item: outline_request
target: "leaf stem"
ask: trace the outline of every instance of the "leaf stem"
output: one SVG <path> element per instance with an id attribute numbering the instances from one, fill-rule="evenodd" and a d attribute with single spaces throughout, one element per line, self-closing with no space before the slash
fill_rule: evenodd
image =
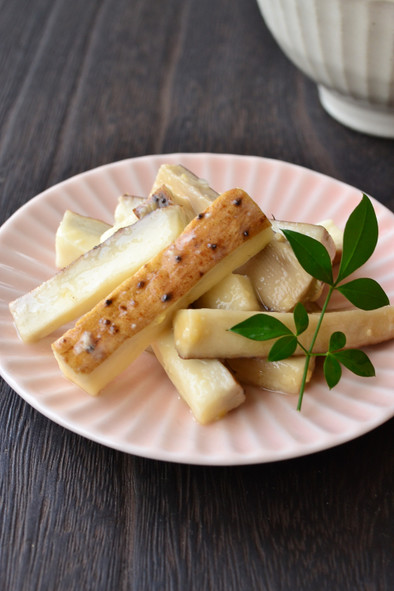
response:
<path id="1" fill-rule="evenodd" d="M 313 353 L 309 353 L 309 350 L 304 346 L 303 346 L 301 342 L 297 339 L 298 346 L 304 351 L 306 355 L 310 354 L 311 355 L 316 355 Z"/>
<path id="2" fill-rule="evenodd" d="M 306 383 L 307 375 L 309 367 L 310 359 L 313 354 L 313 349 L 327 308 L 332 294 L 335 288 L 335 285 L 330 285 L 329 289 L 320 314 L 318 322 L 311 341 L 309 348 L 306 352 L 306 357 L 303 374 L 302 380 L 300 388 L 297 407 L 297 411 L 301 411 L 302 402 Z"/>
<path id="3" fill-rule="evenodd" d="M 307 353 L 305 362 L 301 385 L 300 388 L 297 407 L 297 411 L 301 411 L 302 402 L 305 388 L 306 382 L 309 366 L 311 355 Z"/>

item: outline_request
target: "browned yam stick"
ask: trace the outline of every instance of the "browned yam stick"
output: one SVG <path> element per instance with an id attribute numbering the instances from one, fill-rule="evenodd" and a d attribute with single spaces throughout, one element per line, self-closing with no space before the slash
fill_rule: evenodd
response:
<path id="1" fill-rule="evenodd" d="M 252 199 L 242 189 L 234 189 L 223 194 L 214 201 L 203 214 L 196 217 L 176 240 L 129 278 L 77 322 L 75 326 L 53 344 L 53 351 L 64 374 L 87 391 L 95 394 L 124 369 L 169 325 L 176 310 L 188 305 L 266 245 L 272 237 L 271 224 Z"/>

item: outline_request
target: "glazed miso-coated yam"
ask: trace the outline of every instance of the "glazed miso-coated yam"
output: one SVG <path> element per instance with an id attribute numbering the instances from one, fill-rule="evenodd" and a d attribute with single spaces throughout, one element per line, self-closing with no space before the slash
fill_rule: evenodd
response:
<path id="1" fill-rule="evenodd" d="M 335 255 L 333 259 L 333 263 L 335 264 L 339 263 L 342 255 L 343 245 L 343 231 L 335 223 L 333 219 L 327 219 L 320 222 L 319 221 L 319 225 L 323 226 L 329 233 L 335 245 L 336 250 Z"/>
<path id="2" fill-rule="evenodd" d="M 134 224 L 119 230 L 104 242 L 90 250 L 33 290 L 10 303 L 10 309 L 21 338 L 26 342 L 35 341 L 49 334 L 64 324 L 87 312 L 93 306 L 164 247 L 171 243 L 182 231 L 186 224 L 183 210 L 179 205 L 158 210 Z"/>
<path id="3" fill-rule="evenodd" d="M 200 178 L 182 165 L 163 164 L 159 169 L 151 192 L 156 191 L 160 186 L 165 185 L 171 190 L 177 203 L 192 208 L 196 215 L 206 209 L 217 197 L 218 193 L 209 186 L 208 182 Z"/>
<path id="4" fill-rule="evenodd" d="M 260 341 L 252 340 L 230 331 L 233 326 L 253 316 L 255 312 L 227 310 L 197 309 L 183 309 L 178 312 L 174 319 L 174 335 L 176 347 L 181 357 L 186 358 L 222 358 L 253 357 L 267 357 L 274 340 Z M 356 348 L 376 344 L 394 338 L 394 306 L 389 305 L 378 309 L 369 311 L 354 309 L 326 312 L 314 348 L 315 353 L 325 353 L 329 348 L 329 340 L 332 333 L 338 330 L 344 332 L 347 338 L 346 348 Z M 310 313 L 308 328 L 299 338 L 303 345 L 308 348 L 319 318 L 320 313 Z M 294 321 L 292 313 L 281 313 L 269 312 L 269 314 L 277 318 L 294 331 Z M 302 355 L 303 351 L 299 348 L 295 354 Z"/>
<path id="5" fill-rule="evenodd" d="M 227 360 L 227 364 L 233 372 L 236 379 L 242 383 L 258 387 L 272 391 L 295 395 L 299 393 L 302 382 L 304 372 L 305 360 L 305 356 L 295 356 L 290 358 L 274 362 L 269 361 L 265 358 L 237 358 Z M 310 382 L 315 366 L 315 358 L 311 356 L 306 379 L 306 383 Z"/>
<path id="6" fill-rule="evenodd" d="M 221 361 L 215 359 L 205 360 L 194 359 L 186 360 L 179 357 L 175 347 L 172 330 L 170 327 L 160 335 L 152 345 L 153 351 L 180 395 L 190 408 L 196 420 L 202 424 L 206 424 L 219 419 L 244 402 L 245 398 L 243 388 L 234 378 L 232 374 Z"/>
<path id="7" fill-rule="evenodd" d="M 118 202 L 114 212 L 114 224 L 102 234 L 100 242 L 103 242 L 118 230 L 122 228 L 133 224 L 139 220 L 133 210 L 147 199 L 128 194 L 124 194 L 118 197 Z"/>
<path id="8" fill-rule="evenodd" d="M 195 307 L 208 308 L 225 309 L 248 310 L 254 310 L 259 311 L 261 307 L 257 299 L 255 291 L 249 277 L 235 273 L 231 273 L 202 296 L 195 303 Z"/>
<path id="9" fill-rule="evenodd" d="M 121 221 L 116 222 L 113 227 L 105 232 L 101 238 L 101 242 L 105 240 L 119 229 L 133 224 L 147 215 L 158 209 L 164 208 L 176 204 L 170 190 L 163 186 L 159 188 L 147 198 L 143 199 L 131 196 L 123 196 L 119 198 L 118 205 L 115 211 L 114 217 Z M 183 207 L 185 218 L 188 222 L 191 218 L 190 213 Z M 135 206 L 131 208 L 133 202 Z"/>
<path id="10" fill-rule="evenodd" d="M 268 310 L 280 312 L 292 311 L 298 302 L 306 303 L 316 301 L 320 296 L 324 288 L 324 284 L 307 273 L 299 263 L 289 243 L 285 238 L 282 232 L 283 229 L 290 229 L 311 236 L 323 244 L 327 249 L 333 260 L 336 250 L 334 242 L 326 229 L 318 225 L 272 220 L 272 226 L 275 233 L 274 238 L 264 251 L 259 253 L 244 265 L 238 272 L 247 275 L 251 280 L 263 306 Z"/>
<path id="11" fill-rule="evenodd" d="M 336 244 L 328 229 L 322 224 L 315 224 L 300 222 L 277 220 L 271 220 L 272 227 L 275 232 L 283 235 L 284 238 L 283 230 L 292 230 L 311 237 L 323 244 L 329 253 L 331 259 L 335 258 Z"/>
<path id="12" fill-rule="evenodd" d="M 268 390 L 290 394 L 295 394 L 299 392 L 304 370 L 305 357 L 300 356 L 273 363 L 265 358 L 242 358 L 225 360 L 237 380 L 244 384 L 251 385 Z M 225 278 L 200 298 L 194 305 L 216 309 L 261 311 L 250 278 L 234 273 Z M 313 372 L 314 365 L 314 358 L 312 358 L 309 365 L 307 380 L 309 382 Z M 202 360 L 182 360 L 186 362 L 208 362 L 208 359 Z M 172 341 L 176 353 L 175 343 L 172 336 Z"/>
<path id="13" fill-rule="evenodd" d="M 75 326 L 54 343 L 52 347 L 61 369 L 66 376 L 91 394 L 96 394 L 110 381 L 124 369 L 169 326 L 176 310 L 189 305 L 219 281 L 265 246 L 272 237 L 271 223 L 253 201 L 243 190 L 235 189 L 223 194 L 210 205 L 205 212 L 194 218 L 177 239 L 123 283 L 77 322 Z"/>
<path id="14" fill-rule="evenodd" d="M 199 422 L 204 424 L 220 418 L 241 404 L 245 398 L 242 386 L 234 378 L 232 374 L 221 361 L 216 359 L 204 360 L 194 359 L 184 360 L 178 354 L 175 347 L 172 329 L 168 329 L 152 345 L 153 351 L 181 396 L 190 407 L 195 417 Z M 233 308 L 247 310 L 259 310 L 259 305 L 249 278 L 231 273 L 204 294 L 195 302 L 193 306 L 208 306 L 214 308 Z"/>
<path id="15" fill-rule="evenodd" d="M 115 224 L 121 224 L 130 220 L 130 216 L 134 216 L 134 221 L 138 220 L 137 216 L 133 214 L 133 210 L 138 206 L 142 204 L 146 199 L 145 197 L 141 197 L 125 193 L 119 196 L 117 204 L 114 213 L 114 220 Z"/>
<path id="16" fill-rule="evenodd" d="M 56 232 L 55 242 L 56 264 L 57 269 L 64 268 L 80 256 L 100 243 L 101 235 L 112 226 L 103 221 L 76 213 L 70 210 L 66 210 Z"/>
<path id="17" fill-rule="evenodd" d="M 170 189 L 163 185 L 157 188 L 149 197 L 135 207 L 133 211 L 137 218 L 140 219 L 151 213 L 157 209 L 164 208 L 175 204 L 174 197 Z"/>

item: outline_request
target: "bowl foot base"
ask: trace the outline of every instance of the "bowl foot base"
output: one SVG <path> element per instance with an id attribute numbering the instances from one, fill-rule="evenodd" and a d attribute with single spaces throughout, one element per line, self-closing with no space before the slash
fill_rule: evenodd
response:
<path id="1" fill-rule="evenodd" d="M 357 131 L 376 136 L 388 138 L 394 138 L 394 110 L 370 104 L 347 97 L 328 89 L 322 85 L 318 85 L 318 89 L 320 101 L 325 110 L 334 118 L 341 123 Z"/>

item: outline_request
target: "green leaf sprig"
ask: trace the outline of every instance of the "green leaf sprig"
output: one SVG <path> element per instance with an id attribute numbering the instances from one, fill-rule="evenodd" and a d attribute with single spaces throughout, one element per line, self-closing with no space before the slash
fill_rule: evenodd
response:
<path id="1" fill-rule="evenodd" d="M 310 360 L 312 356 L 317 355 L 324 357 L 323 371 L 328 387 L 333 388 L 340 380 L 343 366 L 359 376 L 368 377 L 376 375 L 374 368 L 366 353 L 358 349 L 346 349 L 346 335 L 339 330 L 331 335 L 328 352 L 317 354 L 312 351 L 333 292 L 337 290 L 351 302 L 354 306 L 364 310 L 372 310 L 390 304 L 388 297 L 382 288 L 375 280 L 367 278 L 359 278 L 343 282 L 368 260 L 374 251 L 378 240 L 378 225 L 376 215 L 370 199 L 364 193 L 362 199 L 350 215 L 345 226 L 343 240 L 343 250 L 337 276 L 334 278 L 332 261 L 326 248 L 318 241 L 311 237 L 292 230 L 282 230 L 303 269 L 312 276 L 328 285 L 328 291 L 313 335 L 309 347 L 303 346 L 298 338 L 308 328 L 309 320 L 308 314 L 303 304 L 298 303 L 293 312 L 295 331 L 291 330 L 278 319 L 267 314 L 261 313 L 254 315 L 245 321 L 234 326 L 229 330 L 253 340 L 265 340 L 276 339 L 269 352 L 268 360 L 275 361 L 286 359 L 295 353 L 298 346 L 305 352 L 305 365 L 298 399 L 297 410 L 301 409 Z"/>

